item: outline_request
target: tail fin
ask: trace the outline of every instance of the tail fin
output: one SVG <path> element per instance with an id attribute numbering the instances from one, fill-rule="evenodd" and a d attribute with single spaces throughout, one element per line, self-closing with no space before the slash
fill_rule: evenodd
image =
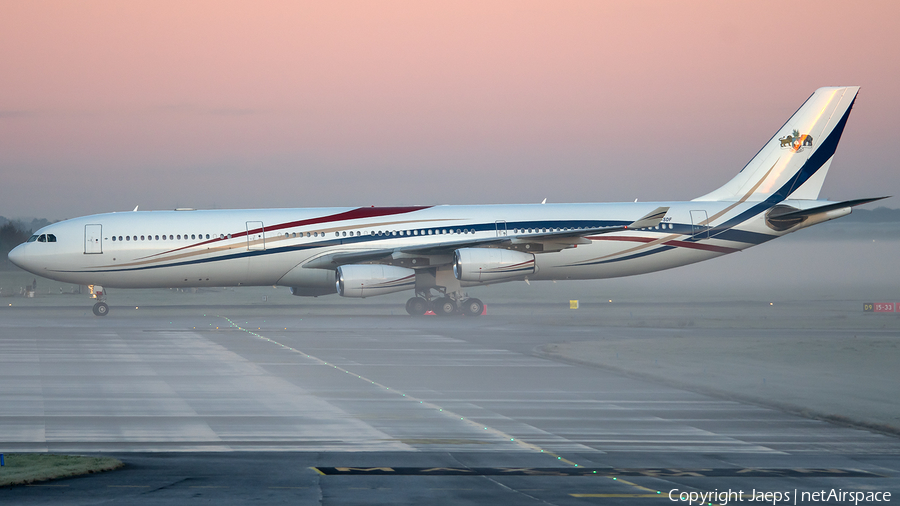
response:
<path id="1" fill-rule="evenodd" d="M 816 199 L 821 188 L 857 94 L 860 87 L 825 87 L 815 91 L 800 108 L 741 171 L 736 177 L 720 188 L 694 200 L 699 201 L 780 201 L 789 197 L 793 199 Z"/>

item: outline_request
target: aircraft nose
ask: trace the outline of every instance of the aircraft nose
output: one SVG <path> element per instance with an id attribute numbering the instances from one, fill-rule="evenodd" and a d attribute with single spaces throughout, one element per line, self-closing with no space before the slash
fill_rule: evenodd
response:
<path id="1" fill-rule="evenodd" d="M 8 259 L 15 265 L 20 268 L 25 269 L 25 258 L 24 245 L 20 245 L 11 250 L 8 254 Z"/>

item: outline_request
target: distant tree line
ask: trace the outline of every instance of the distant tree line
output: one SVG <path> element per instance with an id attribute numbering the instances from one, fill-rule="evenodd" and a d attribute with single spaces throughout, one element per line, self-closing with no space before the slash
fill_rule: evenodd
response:
<path id="1" fill-rule="evenodd" d="M 885 207 L 878 207 L 872 210 L 862 209 L 854 209 L 851 215 L 841 219 L 847 221 L 877 223 L 900 222 L 900 209 L 893 209 Z"/>
<path id="2" fill-rule="evenodd" d="M 14 247 L 26 241 L 32 233 L 31 229 L 26 230 L 22 224 L 7 220 L 0 228 L 0 256 L 2 256 L 2 262 L 0 262 L 4 269 L 10 269 L 14 267 L 9 261 L 7 255 Z"/>

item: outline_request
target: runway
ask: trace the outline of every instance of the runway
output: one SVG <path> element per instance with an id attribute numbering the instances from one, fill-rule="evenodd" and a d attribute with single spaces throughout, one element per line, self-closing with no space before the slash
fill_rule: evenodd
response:
<path id="1" fill-rule="evenodd" d="M 550 357 L 540 352 L 546 344 L 646 333 L 647 329 L 604 328 L 592 312 L 504 313 L 474 319 L 380 316 L 376 305 L 360 317 L 348 309 L 321 316 L 260 309 L 212 307 L 119 309 L 107 318 L 83 317 L 83 309 L 59 307 L 4 309 L 0 327 L 0 448 L 4 452 L 111 453 L 127 463 L 126 470 L 99 476 L 62 480 L 45 486 L 0 489 L 0 500 L 21 504 L 83 504 L 99 497 L 139 505 L 205 499 L 239 504 L 254 499 L 267 503 L 392 504 L 565 504 L 669 502 L 669 491 L 738 490 L 792 491 L 841 489 L 900 493 L 900 441 L 896 437 L 792 415 L 771 408 L 703 394 L 603 368 Z"/>

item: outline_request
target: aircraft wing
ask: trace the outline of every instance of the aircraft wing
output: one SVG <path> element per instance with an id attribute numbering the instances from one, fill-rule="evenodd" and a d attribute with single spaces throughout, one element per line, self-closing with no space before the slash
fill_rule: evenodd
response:
<path id="1" fill-rule="evenodd" d="M 437 256 L 447 255 L 451 257 L 454 250 L 464 247 L 478 247 L 493 246 L 512 243 L 509 237 L 494 237 L 493 238 L 471 239 L 464 239 L 434 244 L 347 252 L 341 252 L 323 255 L 304 264 L 304 268 L 325 269 L 334 269 L 339 266 L 343 265 L 361 263 L 380 263 L 391 264 L 396 257 Z"/>
<path id="2" fill-rule="evenodd" d="M 609 227 L 583 228 L 507 236 L 503 236 L 475 239 L 462 238 L 433 244 L 336 253 L 324 255 L 305 263 L 304 268 L 327 269 L 334 269 L 342 265 L 361 263 L 407 264 L 404 260 L 419 257 L 430 257 L 430 262 L 418 264 L 422 266 L 430 266 L 451 263 L 454 250 L 461 248 L 482 247 L 492 247 L 528 251 L 536 253 L 556 251 L 592 242 L 584 236 L 603 234 L 628 230 L 653 227 L 657 226 L 670 208 L 660 207 L 628 225 Z"/>
<path id="3" fill-rule="evenodd" d="M 612 227 L 584 228 L 567 230 L 555 232 L 528 234 L 518 235 L 516 239 L 527 242 L 539 242 L 543 241 L 560 242 L 569 239 L 583 239 L 588 235 L 595 235 L 623 231 L 631 229 L 649 228 L 658 225 L 669 210 L 669 207 L 660 207 L 628 225 Z M 591 241 L 585 239 L 586 242 L 575 242 L 575 244 L 583 244 Z"/>

